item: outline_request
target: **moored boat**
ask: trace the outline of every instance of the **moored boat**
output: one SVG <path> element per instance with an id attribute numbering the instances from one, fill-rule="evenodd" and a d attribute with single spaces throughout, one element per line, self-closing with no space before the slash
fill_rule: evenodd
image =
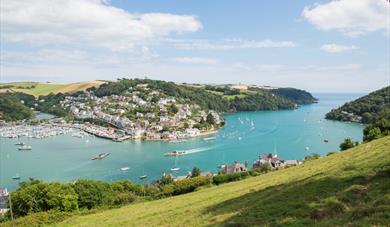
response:
<path id="1" fill-rule="evenodd" d="M 175 167 L 170 169 L 172 172 L 180 170 L 180 168 L 179 167 Z"/>
<path id="2" fill-rule="evenodd" d="M 14 144 L 18 146 L 22 146 L 27 145 L 23 142 L 18 142 Z"/>
<path id="3" fill-rule="evenodd" d="M 140 179 L 146 179 L 147 177 L 147 175 L 143 175 L 138 177 Z"/>
<path id="4" fill-rule="evenodd" d="M 11 178 L 14 180 L 18 180 L 22 178 L 18 175 L 16 175 Z"/>
<path id="5" fill-rule="evenodd" d="M 130 167 L 123 167 L 119 169 L 122 171 L 126 171 L 130 169 Z"/>
<path id="6" fill-rule="evenodd" d="M 33 148 L 31 146 L 27 145 L 22 145 L 24 146 L 18 147 L 18 150 L 30 150 Z"/>
<path id="7" fill-rule="evenodd" d="M 92 160 L 100 160 L 105 158 L 111 154 L 109 153 L 101 153 L 91 159 Z"/>

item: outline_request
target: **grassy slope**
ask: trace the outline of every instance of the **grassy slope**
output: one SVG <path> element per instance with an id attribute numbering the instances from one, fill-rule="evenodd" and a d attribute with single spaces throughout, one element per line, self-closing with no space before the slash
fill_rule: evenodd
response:
<path id="1" fill-rule="evenodd" d="M 258 225 L 283 225 L 287 224 L 312 226 L 317 225 L 333 226 L 350 224 L 355 225 L 370 225 L 374 224 L 385 225 L 390 223 L 390 137 L 386 137 L 349 150 L 308 162 L 303 165 L 282 170 L 236 182 L 201 190 L 197 192 L 165 199 L 131 205 L 86 216 L 73 217 L 59 225 L 62 226 L 188 226 L 211 225 L 239 225 L 243 226 Z M 382 170 L 387 168 L 387 172 Z"/>
<path id="2" fill-rule="evenodd" d="M 46 95 L 50 93 L 56 93 L 75 92 L 83 90 L 87 90 L 85 89 L 95 86 L 99 86 L 103 83 L 105 82 L 102 81 L 85 81 L 87 82 L 69 83 L 49 83 L 39 82 L 41 83 L 35 82 L 22 82 L 8 83 L 4 83 L 0 84 L 1 85 L 12 85 L 16 87 L 20 86 L 21 87 L 27 87 L 32 85 L 36 85 L 36 87 L 31 89 L 12 88 L 11 91 L 21 92 L 29 94 L 36 96 L 42 95 Z M 11 90 L 9 89 L 0 89 L 3 90 Z"/>

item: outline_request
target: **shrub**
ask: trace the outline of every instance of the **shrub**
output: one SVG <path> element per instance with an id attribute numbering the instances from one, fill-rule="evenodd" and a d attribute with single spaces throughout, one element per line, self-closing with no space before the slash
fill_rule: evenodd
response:
<path id="1" fill-rule="evenodd" d="M 217 185 L 224 183 L 235 181 L 236 181 L 247 178 L 249 176 L 249 172 L 238 172 L 240 173 L 224 174 L 220 174 L 213 177 L 213 183 Z"/>
<path id="2" fill-rule="evenodd" d="M 255 169 L 251 169 L 249 172 L 250 175 L 253 176 L 257 176 L 261 174 L 260 170 L 256 168 Z"/>
<path id="3" fill-rule="evenodd" d="M 130 192 L 124 192 L 122 193 L 118 193 L 113 196 L 112 201 L 113 205 L 118 206 L 131 203 L 135 201 L 137 197 L 134 193 Z"/>
<path id="4" fill-rule="evenodd" d="M 112 203 L 110 201 L 112 193 L 112 190 L 109 184 L 102 181 L 90 180 L 78 180 L 73 186 L 73 187 L 78 195 L 78 203 L 80 208 L 85 208 L 89 209 L 104 205 L 108 205 Z"/>
<path id="5" fill-rule="evenodd" d="M 201 186 L 207 185 L 211 183 L 211 179 L 208 177 L 204 177 L 198 176 L 200 177 L 189 178 L 182 180 L 177 181 L 172 184 L 164 186 L 163 190 L 171 195 L 177 195 L 186 193 L 194 191 L 197 188 Z"/>
<path id="6" fill-rule="evenodd" d="M 73 188 L 68 184 L 56 183 L 47 183 L 33 180 L 26 183 L 21 184 L 21 187 L 14 192 L 11 193 L 12 199 L 12 206 L 14 213 L 15 217 L 22 216 L 35 212 L 47 211 L 52 209 L 60 211 L 73 211 L 78 209 L 78 197 L 76 193 Z"/>
<path id="7" fill-rule="evenodd" d="M 339 145 L 341 151 L 343 151 L 354 147 L 360 144 L 358 143 L 360 142 L 354 141 L 350 138 L 346 138 L 340 145 L 340 147 Z"/>
<path id="8" fill-rule="evenodd" d="M 194 167 L 191 172 L 191 177 L 196 177 L 200 176 L 201 172 L 201 171 L 198 167 Z"/>

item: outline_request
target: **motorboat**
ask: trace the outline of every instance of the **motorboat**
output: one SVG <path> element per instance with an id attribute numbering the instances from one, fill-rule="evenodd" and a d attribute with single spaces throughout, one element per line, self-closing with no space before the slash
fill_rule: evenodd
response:
<path id="1" fill-rule="evenodd" d="M 14 144 L 17 146 L 22 146 L 27 145 L 23 142 L 18 142 Z"/>
<path id="2" fill-rule="evenodd" d="M 179 167 L 175 167 L 170 169 L 172 172 L 180 170 L 180 168 Z"/>
<path id="3" fill-rule="evenodd" d="M 130 167 L 123 167 L 119 169 L 122 171 L 126 171 L 130 169 Z"/>
<path id="4" fill-rule="evenodd" d="M 105 158 L 111 154 L 109 153 L 101 153 L 96 156 L 91 159 L 93 160 L 100 160 Z"/>
<path id="5" fill-rule="evenodd" d="M 32 148 L 33 147 L 26 145 L 22 145 L 24 146 L 18 147 L 18 150 L 31 150 Z"/>
<path id="6" fill-rule="evenodd" d="M 138 177 L 140 179 L 146 179 L 147 177 L 147 175 L 143 175 Z"/>
<path id="7" fill-rule="evenodd" d="M 11 178 L 14 180 L 18 180 L 22 178 L 18 175 L 16 175 Z"/>
<path id="8" fill-rule="evenodd" d="M 187 153 L 184 151 L 170 151 L 172 152 L 168 152 L 163 155 L 165 156 L 177 156 L 184 155 Z"/>

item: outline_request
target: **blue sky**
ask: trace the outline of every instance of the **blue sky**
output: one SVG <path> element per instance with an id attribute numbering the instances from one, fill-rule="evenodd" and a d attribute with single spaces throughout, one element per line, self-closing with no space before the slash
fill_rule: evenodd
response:
<path id="1" fill-rule="evenodd" d="M 390 4 L 384 0 L 295 1 L 221 0 L 206 1 L 160 0 L 127 1 L 123 0 L 102 1 L 98 0 L 60 1 L 32 0 L 3 0 L 1 4 L 1 52 L 0 71 L 1 81 L 47 81 L 64 82 L 103 79 L 111 80 L 121 77 L 144 77 L 182 82 L 217 83 L 243 83 L 301 88 L 314 92 L 366 92 L 390 85 L 389 61 Z"/>

